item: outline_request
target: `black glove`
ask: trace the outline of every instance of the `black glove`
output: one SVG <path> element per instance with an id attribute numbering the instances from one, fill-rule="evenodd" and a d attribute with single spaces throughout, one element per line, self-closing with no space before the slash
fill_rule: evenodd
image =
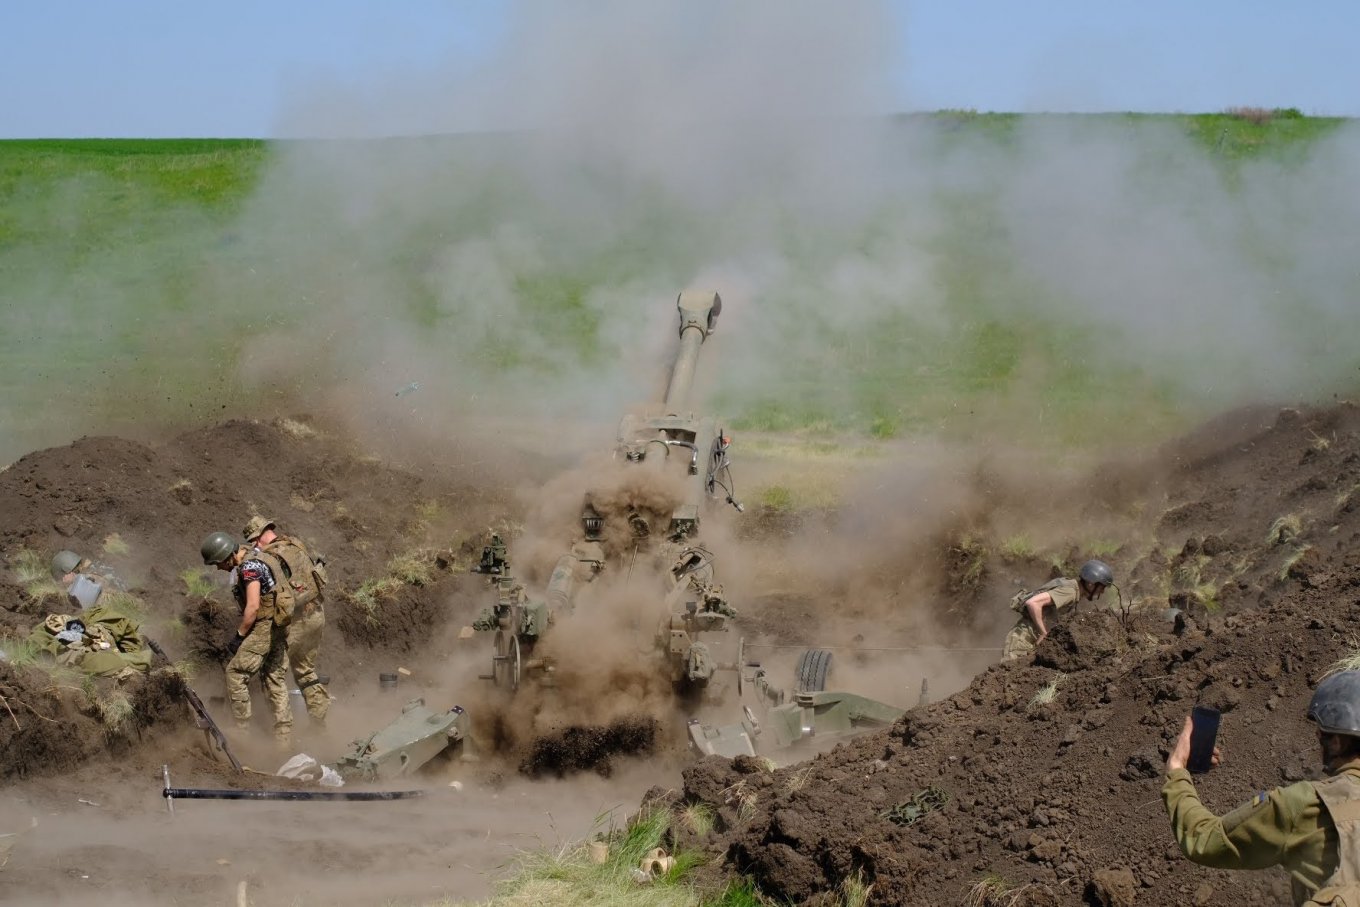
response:
<path id="1" fill-rule="evenodd" d="M 238 631 L 229 642 L 226 647 L 229 656 L 234 657 L 239 650 L 245 639 Z"/>

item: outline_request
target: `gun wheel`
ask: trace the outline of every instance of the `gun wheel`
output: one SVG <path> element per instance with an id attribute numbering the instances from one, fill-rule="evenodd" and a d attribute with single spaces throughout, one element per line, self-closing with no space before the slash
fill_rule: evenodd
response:
<path id="1" fill-rule="evenodd" d="M 820 692 L 826 690 L 827 678 L 831 667 L 832 653 L 825 649 L 808 649 L 800 657 L 796 672 L 796 692 Z"/>
<path id="2" fill-rule="evenodd" d="M 495 654 L 493 660 L 493 681 L 497 686 L 506 688 L 511 692 L 516 692 L 520 684 L 522 660 L 519 640 L 516 635 L 506 633 L 504 630 L 498 630 L 495 637 Z"/>

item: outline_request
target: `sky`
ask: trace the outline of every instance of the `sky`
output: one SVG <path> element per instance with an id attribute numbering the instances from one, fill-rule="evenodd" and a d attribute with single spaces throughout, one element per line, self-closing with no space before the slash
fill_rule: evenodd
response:
<path id="1" fill-rule="evenodd" d="M 409 0 L 385 5 L 363 0 L 246 0 L 228 5 L 162 0 L 46 0 L 0 4 L 0 137 L 283 137 L 299 132 L 294 113 L 313 96 L 370 95 L 404 84 L 429 84 L 433 75 L 469 71 L 503 50 L 517 16 L 571 13 L 572 0 Z M 1117 4 L 1072 0 L 939 0 L 932 2 L 888 1 L 891 53 L 884 58 L 891 91 L 886 112 L 956 108 L 984 111 L 1070 111 L 1213 112 L 1236 106 L 1295 107 L 1314 115 L 1360 116 L 1360 58 L 1351 45 L 1360 28 L 1360 5 L 1339 0 L 1290 4 L 1259 0 L 1162 0 Z M 441 131 L 448 120 L 411 116 L 384 122 L 388 131 Z M 740 5 L 755 13 L 782 0 L 746 0 Z M 844 10 L 872 0 L 845 0 Z"/>

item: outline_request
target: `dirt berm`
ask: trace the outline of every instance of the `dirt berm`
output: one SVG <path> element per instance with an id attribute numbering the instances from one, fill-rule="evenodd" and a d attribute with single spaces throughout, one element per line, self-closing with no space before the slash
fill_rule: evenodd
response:
<path id="1" fill-rule="evenodd" d="M 710 805 L 718 817 L 716 829 L 697 841 L 679 821 L 681 846 L 697 846 L 713 857 L 710 871 L 747 874 L 774 897 L 811 904 L 856 874 L 871 886 L 871 904 L 1064 905 L 1287 904 L 1289 886 L 1284 871 L 1230 872 L 1199 868 L 1180 856 L 1159 795 L 1168 744 L 1196 702 L 1221 708 L 1223 765 L 1198 782 L 1204 802 L 1222 814 L 1263 788 L 1316 776 L 1317 735 L 1303 716 L 1314 685 L 1335 661 L 1356 648 L 1360 613 L 1360 526 L 1354 493 L 1360 478 L 1360 417 L 1353 405 L 1323 411 L 1286 410 L 1262 426 L 1260 412 L 1237 414 L 1166 451 L 1162 508 L 1147 516 L 1148 544 L 1130 571 L 1142 591 L 1133 614 L 1088 604 L 1054 631 L 1029 661 L 992 666 L 950 699 L 913 709 L 891 729 L 854 739 L 808 762 L 772 770 L 759 760 L 708 758 L 685 771 L 683 791 L 656 797 Z M 1192 617 L 1178 629 L 1160 613 L 1174 600 Z"/>

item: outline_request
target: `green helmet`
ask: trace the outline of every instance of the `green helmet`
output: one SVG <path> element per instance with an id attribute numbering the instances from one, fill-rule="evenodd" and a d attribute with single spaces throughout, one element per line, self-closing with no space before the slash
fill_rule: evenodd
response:
<path id="1" fill-rule="evenodd" d="M 51 562 L 51 572 L 54 580 L 60 581 L 62 577 L 76 570 L 82 559 L 77 553 L 69 550 L 61 550 L 54 555 Z"/>
<path id="2" fill-rule="evenodd" d="M 219 530 L 211 533 L 205 537 L 200 550 L 205 565 L 216 565 L 226 560 L 237 551 L 238 544 L 230 534 Z"/>

